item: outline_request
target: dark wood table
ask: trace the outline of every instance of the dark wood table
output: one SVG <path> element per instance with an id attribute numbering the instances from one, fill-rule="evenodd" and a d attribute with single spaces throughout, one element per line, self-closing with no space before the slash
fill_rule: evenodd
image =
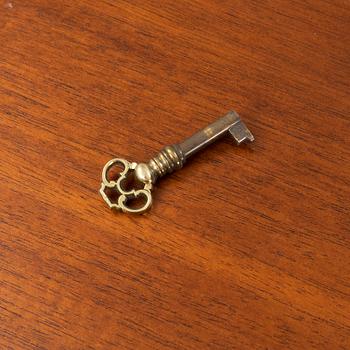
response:
<path id="1" fill-rule="evenodd" d="M 350 68 L 350 2 L 340 0 L 276 1 L 172 1 L 13 0 L 0 3 L 0 349 L 187 349 L 262 349 L 350 349 L 350 107 L 349 90 Z M 164 145 L 178 142 L 231 109 L 236 109 L 253 133 L 257 141 L 244 147 L 234 147 L 229 137 L 220 141 L 197 156 L 182 170 L 158 182 L 152 211 L 142 217 L 110 212 L 98 193 L 102 167 L 110 158 L 119 157 L 138 162 L 149 159 Z"/>

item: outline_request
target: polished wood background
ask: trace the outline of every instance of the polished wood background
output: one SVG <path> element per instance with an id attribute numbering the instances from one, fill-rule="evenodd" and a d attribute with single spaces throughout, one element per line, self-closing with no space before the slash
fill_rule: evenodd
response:
<path id="1" fill-rule="evenodd" d="M 170 1 L 14 0 L 0 3 L 0 349 L 263 349 L 350 349 L 350 133 L 349 110 L 350 2 L 338 0 L 210 1 Z M 135 217 L 111 212 L 98 195 L 101 169 L 106 161 L 116 156 L 135 161 L 147 160 L 164 145 L 180 141 L 233 108 L 237 110 L 256 137 L 255 143 L 245 147 L 234 147 L 229 138 L 217 143 L 196 157 L 181 171 L 158 182 L 154 206 L 148 215 Z"/>

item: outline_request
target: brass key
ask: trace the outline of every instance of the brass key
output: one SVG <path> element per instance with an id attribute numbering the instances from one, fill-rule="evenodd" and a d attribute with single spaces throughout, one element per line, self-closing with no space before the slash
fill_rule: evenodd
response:
<path id="1" fill-rule="evenodd" d="M 228 134 L 232 136 L 237 145 L 246 142 L 250 142 L 254 141 L 254 137 L 242 121 L 236 112 L 232 111 L 225 115 L 181 143 L 165 147 L 153 158 L 147 163 L 131 163 L 124 159 L 116 158 L 109 161 L 105 166 L 102 172 L 102 180 L 100 193 L 109 207 L 129 213 L 136 213 L 140 214 L 150 209 L 152 205 L 152 196 L 151 191 L 157 179 L 176 170 L 181 169 L 189 157 L 195 154 L 218 139 Z M 123 170 L 119 174 L 118 180 L 109 180 L 109 174 L 111 169 L 116 166 L 122 166 Z M 126 184 L 130 178 L 131 172 L 135 182 L 142 187 L 139 189 L 126 189 Z M 144 200 L 142 206 L 135 208 L 128 206 L 128 201 L 142 197 Z M 114 202 L 107 193 L 107 189 L 115 194 L 117 198 Z"/>

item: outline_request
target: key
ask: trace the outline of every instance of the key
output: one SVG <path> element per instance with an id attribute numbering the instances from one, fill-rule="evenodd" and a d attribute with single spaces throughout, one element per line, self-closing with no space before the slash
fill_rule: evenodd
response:
<path id="1" fill-rule="evenodd" d="M 107 204 L 112 209 L 116 209 L 128 213 L 142 214 L 151 208 L 152 204 L 152 192 L 153 186 L 159 178 L 182 168 L 188 158 L 192 156 L 217 140 L 227 135 L 231 136 L 237 145 L 248 142 L 254 142 L 254 137 L 235 111 L 231 111 L 181 143 L 168 146 L 164 148 L 153 158 L 147 163 L 131 163 L 124 159 L 118 158 L 113 159 L 108 162 L 103 169 L 100 193 Z M 117 166 L 122 168 L 117 179 L 113 181 L 109 176 L 112 169 Z M 130 205 L 130 202 L 136 199 L 141 200 L 141 204 L 135 208 Z M 131 178 L 137 188 L 127 188 Z"/>

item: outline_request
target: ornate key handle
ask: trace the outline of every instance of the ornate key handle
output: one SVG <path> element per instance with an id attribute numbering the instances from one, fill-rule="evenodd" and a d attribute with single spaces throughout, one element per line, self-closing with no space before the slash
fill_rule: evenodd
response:
<path id="1" fill-rule="evenodd" d="M 129 213 L 143 213 L 152 207 L 152 197 L 151 192 L 153 185 L 158 179 L 166 174 L 182 168 L 187 159 L 191 156 L 223 136 L 229 133 L 238 145 L 245 142 L 251 142 L 255 140 L 252 134 L 241 120 L 239 116 L 236 112 L 232 111 L 226 115 L 192 136 L 182 143 L 165 147 L 158 155 L 150 160 L 148 164 L 142 163 L 131 163 L 123 159 L 116 158 L 109 161 L 105 166 L 102 172 L 102 181 L 100 193 L 109 207 Z M 109 171 L 116 165 L 120 165 L 124 168 L 119 174 L 118 180 L 109 180 Z M 127 190 L 125 186 L 129 176 L 133 176 L 137 184 L 141 185 L 142 189 L 137 189 Z M 127 205 L 130 200 L 143 198 L 142 205 L 137 208 L 133 208 Z M 118 196 L 114 203 L 105 190 L 113 191 Z"/>
<path id="2" fill-rule="evenodd" d="M 107 204 L 111 209 L 121 210 L 128 213 L 142 213 L 148 210 L 152 204 L 152 197 L 151 192 L 152 186 L 152 182 L 144 183 L 143 189 L 135 190 L 136 189 L 128 190 L 125 189 L 124 185 L 128 178 L 129 173 L 134 171 L 137 167 L 137 163 L 131 163 L 124 159 L 115 158 L 109 161 L 105 166 L 102 172 L 102 182 L 101 184 L 100 193 Z M 119 178 L 115 181 L 109 179 L 109 173 L 113 167 L 118 165 L 122 165 L 123 169 L 119 174 Z M 129 200 L 138 198 L 143 196 L 144 203 L 141 207 L 134 209 L 128 206 L 127 204 Z M 114 203 L 106 193 L 106 189 L 109 189 L 113 191 L 117 194 L 117 199 Z"/>

